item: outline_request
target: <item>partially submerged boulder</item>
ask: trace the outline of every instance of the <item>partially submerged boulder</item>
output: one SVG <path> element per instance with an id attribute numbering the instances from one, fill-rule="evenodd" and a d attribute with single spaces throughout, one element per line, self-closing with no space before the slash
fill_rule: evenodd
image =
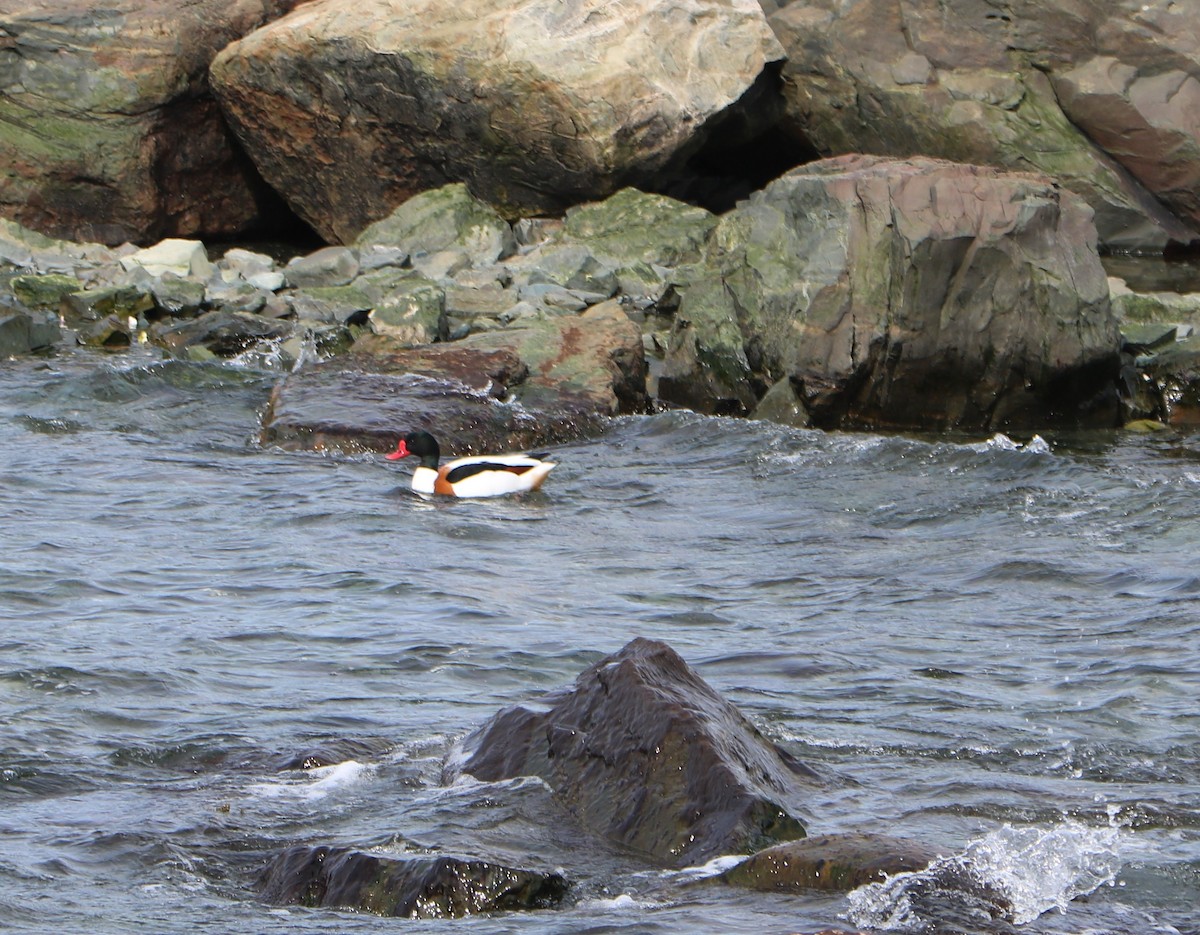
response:
<path id="1" fill-rule="evenodd" d="M 438 857 L 398 859 L 346 848 L 296 846 L 285 851 L 272 860 L 260 877 L 261 897 L 269 903 L 346 909 L 415 919 L 456 918 L 479 913 L 550 908 L 560 903 L 569 886 L 561 874 L 506 867 L 479 860 Z"/>
<path id="2" fill-rule="evenodd" d="M 826 428 L 843 426 L 984 429 L 1056 425 L 1115 426 L 1119 339 L 1106 277 L 1096 252 L 1090 211 L 1079 198 L 1041 177 L 925 159 L 896 160 L 854 155 L 793 169 L 721 219 L 677 313 L 659 392 L 666 398 L 707 411 L 748 412 L 765 390 L 787 376 L 815 425 Z"/>
<path id="3" fill-rule="evenodd" d="M 514 6 L 474 0 L 451 4 L 429 0 L 364 0 L 349 7 L 340 0 L 317 0 L 226 48 L 212 63 L 211 82 L 250 157 L 295 210 L 329 241 L 346 242 L 414 194 L 460 180 L 507 216 L 556 212 L 576 203 L 608 195 L 627 184 L 666 185 L 712 137 L 726 145 L 760 131 L 777 116 L 772 70 L 783 54 L 755 0 L 639 0 L 619 5 L 593 0 L 565 5 L 544 0 Z"/>
<path id="4" fill-rule="evenodd" d="M 529 449 L 571 440 L 600 431 L 593 414 L 568 411 L 540 412 L 505 399 L 527 378 L 528 368 L 513 351 L 477 349 L 458 342 L 376 353 L 359 352 L 306 367 L 287 376 L 273 391 L 263 422 L 260 442 L 291 449 L 359 451 L 390 451 L 405 432 L 424 428 L 439 438 L 446 456 Z"/>
<path id="5" fill-rule="evenodd" d="M 759 852 L 720 875 L 722 882 L 758 890 L 795 892 L 810 889 L 847 891 L 898 873 L 918 871 L 926 867 L 939 856 L 937 850 L 915 841 L 874 834 L 852 833 L 833 835 L 822 835 L 779 844 Z"/>
<path id="6" fill-rule="evenodd" d="M 639 638 L 584 671 L 571 688 L 551 693 L 534 704 L 507 708 L 464 740 L 463 759 L 453 768 L 488 782 L 528 775 L 541 776 L 583 827 L 658 864 L 679 867 L 697 864 L 720 854 L 749 852 L 773 842 L 805 836 L 804 825 L 788 810 L 815 774 L 765 738 L 666 644 Z"/>
<path id="7" fill-rule="evenodd" d="M 296 448 L 336 448 L 352 451 L 390 449 L 403 432 L 425 428 L 441 440 L 446 455 L 522 449 L 560 443 L 600 433 L 604 417 L 646 409 L 645 364 L 639 331 L 615 302 L 579 314 L 530 319 L 508 329 L 474 334 L 455 342 L 413 346 L 411 336 L 385 306 L 376 307 L 367 318 L 372 331 L 358 339 L 351 354 L 291 373 L 275 390 L 263 421 L 262 442 Z M 420 305 L 413 300 L 414 316 Z"/>

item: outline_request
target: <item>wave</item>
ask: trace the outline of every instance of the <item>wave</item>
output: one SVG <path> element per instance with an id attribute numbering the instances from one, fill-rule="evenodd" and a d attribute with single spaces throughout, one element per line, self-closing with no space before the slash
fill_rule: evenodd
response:
<path id="1" fill-rule="evenodd" d="M 1122 865 L 1120 830 L 1114 826 L 1094 827 L 1069 819 L 1055 826 L 1018 828 L 1006 825 L 967 845 L 961 853 L 938 859 L 921 871 L 901 873 L 854 890 L 848 896 L 849 908 L 844 917 L 857 926 L 881 931 L 922 932 L 937 930 L 949 922 L 1002 920 L 1017 925 L 1028 923 L 1051 909 L 1065 910 L 1071 901 L 1114 882 Z"/>

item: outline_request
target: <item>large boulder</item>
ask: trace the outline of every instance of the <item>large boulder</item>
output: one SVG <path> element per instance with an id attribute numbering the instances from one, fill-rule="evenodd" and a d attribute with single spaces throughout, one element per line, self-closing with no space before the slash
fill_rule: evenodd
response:
<path id="1" fill-rule="evenodd" d="M 464 741 L 463 756 L 453 769 L 490 782 L 526 775 L 540 776 L 585 828 L 664 866 L 688 866 L 728 852 L 749 852 L 777 841 L 804 837 L 804 827 L 788 810 L 814 774 L 769 741 L 664 643 L 639 638 L 584 671 L 571 688 L 557 691 L 532 704 L 506 708 Z"/>
<path id="2" fill-rule="evenodd" d="M 270 903 L 346 909 L 415 919 L 456 918 L 477 913 L 549 908 L 559 904 L 569 885 L 560 874 L 511 868 L 483 861 L 441 857 L 399 859 L 345 848 L 296 846 L 284 851 L 271 861 L 260 877 L 261 897 Z"/>
<path id="3" fill-rule="evenodd" d="M 208 63 L 220 48 L 295 5 L 296 0 L 171 0 L 155 4 L 137 0 L 114 0 L 100 5 L 82 0 L 5 0 L 0 11 L 0 214 L 44 233 L 75 240 L 148 242 L 163 236 L 239 232 L 259 220 L 259 202 L 267 192 L 228 131 L 206 83 Z"/>
<path id="4" fill-rule="evenodd" d="M 755 0 L 633 0 L 619 5 L 596 0 L 539 0 L 515 5 L 476 0 L 448 3 L 438 0 L 316 0 L 226 48 L 211 65 L 212 83 L 233 125 L 261 172 L 327 241 L 350 242 L 369 224 L 418 192 L 460 180 L 507 216 L 558 212 L 572 204 L 606 195 L 627 184 L 663 185 L 713 137 L 727 146 L 776 119 L 772 67 L 783 54 Z"/>
<path id="5" fill-rule="evenodd" d="M 660 392 L 665 398 L 711 411 L 746 411 L 768 386 L 788 377 L 815 425 L 978 429 L 1115 424 L 1119 339 L 1106 277 L 1096 252 L 1091 212 L 1081 199 L 1040 177 L 923 159 L 901 161 L 866 156 L 836 158 L 793 170 L 722 218 L 709 243 L 707 270 L 687 289 L 676 318 Z"/>
<path id="6" fill-rule="evenodd" d="M 1095 211 L 1101 242 L 1113 249 L 1158 249 L 1170 242 L 1197 239 L 1194 201 L 1184 191 L 1197 170 L 1195 78 L 1200 72 L 1200 32 L 1193 9 L 1185 4 L 1136 0 L 1007 0 L 984 3 L 970 0 L 792 0 L 770 18 L 788 54 L 785 86 L 789 115 L 822 154 L 862 152 L 905 157 L 917 154 L 1048 174 L 1085 197 Z M 1187 225 L 1164 209 L 1158 197 L 1185 215 Z"/>

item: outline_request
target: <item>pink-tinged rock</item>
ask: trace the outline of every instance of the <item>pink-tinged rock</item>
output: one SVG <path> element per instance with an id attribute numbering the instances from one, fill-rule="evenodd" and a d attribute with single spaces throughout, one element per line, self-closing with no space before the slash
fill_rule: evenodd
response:
<path id="1" fill-rule="evenodd" d="M 757 108 L 768 107 L 769 70 L 783 54 L 755 0 L 630 0 L 619 5 L 603 0 L 536 0 L 520 4 L 497 4 L 492 0 L 359 0 L 316 0 L 230 46 L 212 63 L 212 84 L 255 165 L 298 213 L 329 241 L 346 242 L 416 193 L 459 180 L 508 217 L 559 212 L 572 204 L 604 197 L 626 184 L 653 184 L 719 131 L 727 144 L 754 122 Z"/>

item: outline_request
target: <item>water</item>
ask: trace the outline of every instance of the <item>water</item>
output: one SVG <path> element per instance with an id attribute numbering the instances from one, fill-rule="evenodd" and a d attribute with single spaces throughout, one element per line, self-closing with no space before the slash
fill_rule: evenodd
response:
<path id="1" fill-rule="evenodd" d="M 407 472 L 379 457 L 284 453 L 251 442 L 274 376 L 247 368 L 168 362 L 138 349 L 120 357 L 65 356 L 0 364 L 0 917 L 11 932 L 169 932 L 782 933 L 861 925 L 907 932 L 1200 933 L 1200 436 L 1114 434 L 1072 437 L 945 439 L 821 433 L 679 413 L 619 421 L 606 439 L 563 447 L 545 491 L 524 499 L 428 504 L 406 492 Z M 555 814 L 540 782 L 440 784 L 440 766 L 458 738 L 503 706 L 560 685 L 637 634 L 666 640 L 771 737 L 837 780 L 810 801 L 811 832 L 868 831 L 919 838 L 1009 895 L 1010 917 L 990 921 L 953 893 L 914 901 L 923 881 L 899 878 L 851 894 L 774 895 L 745 892 L 631 864 L 586 842 Z M 259 904 L 251 881 L 268 856 L 292 843 L 345 844 L 387 852 L 480 855 L 566 871 L 577 885 L 563 910 L 425 923 Z M 278 767 L 312 750 L 342 750 L 341 762 L 305 772 Z"/>

